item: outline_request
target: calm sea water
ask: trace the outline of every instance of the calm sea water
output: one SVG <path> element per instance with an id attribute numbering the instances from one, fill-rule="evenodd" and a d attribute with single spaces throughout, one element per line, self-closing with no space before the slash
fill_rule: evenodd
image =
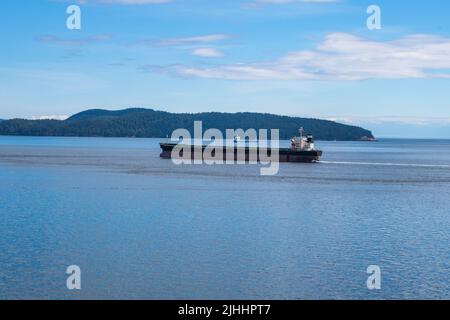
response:
<path id="1" fill-rule="evenodd" d="M 257 166 L 174 166 L 171 161 L 159 158 L 158 140 L 148 139 L 59 138 L 0 137 L 0 299 L 97 299 L 347 299 L 395 299 L 450 298 L 450 141 L 424 140 L 383 140 L 377 143 L 351 142 L 319 142 L 318 146 L 325 152 L 322 164 L 282 164 L 278 176 L 261 177 Z M 75 264 L 82 269 L 82 290 L 75 292 L 66 289 L 66 267 Z M 368 291 L 366 269 L 370 265 L 379 265 L 382 273 L 382 290 Z"/>

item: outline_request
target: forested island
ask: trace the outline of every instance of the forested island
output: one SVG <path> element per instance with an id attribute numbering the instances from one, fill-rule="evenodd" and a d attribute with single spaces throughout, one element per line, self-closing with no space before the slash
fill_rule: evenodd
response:
<path id="1" fill-rule="evenodd" d="M 280 129 L 280 139 L 289 139 L 293 136 L 298 134 L 298 128 L 303 127 L 307 133 L 313 134 L 317 140 L 329 140 L 346 141 L 369 140 L 375 138 L 370 130 L 326 120 L 284 116 L 262 113 L 220 113 L 216 112 L 200 113 L 172 113 L 150 109 L 131 108 L 117 111 L 112 111 L 97 109 L 93 109 L 78 113 L 63 121 L 59 120 L 35 120 L 15 119 L 0 121 L 0 135 L 31 136 L 66 136 L 89 137 L 126 137 L 149 138 L 159 138 L 170 136 L 175 129 L 184 128 L 193 132 L 194 121 L 202 121 L 204 130 L 211 128 L 217 128 L 225 134 L 225 129 Z"/>

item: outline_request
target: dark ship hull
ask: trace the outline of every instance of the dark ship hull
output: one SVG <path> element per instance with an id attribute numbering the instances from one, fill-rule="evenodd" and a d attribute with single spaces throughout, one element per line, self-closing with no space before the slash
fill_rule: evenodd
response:
<path id="1" fill-rule="evenodd" d="M 223 160 L 226 161 L 228 157 L 235 160 L 242 159 L 240 155 L 244 155 L 246 163 L 250 161 L 250 151 L 252 154 L 259 155 L 257 161 L 260 161 L 259 154 L 270 156 L 274 150 L 278 150 L 279 156 L 279 162 L 306 163 L 310 163 L 319 161 L 322 155 L 322 151 L 319 150 L 303 151 L 287 148 L 281 148 L 277 149 L 265 148 L 243 147 L 223 147 Z M 199 154 L 198 159 L 206 159 L 208 152 L 204 153 L 204 151 L 207 146 L 200 146 L 186 145 L 181 147 L 185 150 L 191 149 L 191 157 L 193 161 L 196 152 Z M 161 158 L 170 159 L 172 158 L 172 150 L 178 144 L 170 143 L 160 143 L 162 151 L 160 155 Z M 183 151 L 180 151 L 179 158 L 183 158 Z M 234 155 L 230 157 L 229 152 Z M 212 156 L 215 156 L 214 151 Z"/>

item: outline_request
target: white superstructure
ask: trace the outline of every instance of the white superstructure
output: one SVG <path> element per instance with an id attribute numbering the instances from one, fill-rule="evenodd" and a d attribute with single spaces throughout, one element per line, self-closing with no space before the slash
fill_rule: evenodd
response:
<path id="1" fill-rule="evenodd" d="M 312 135 L 308 135 L 304 136 L 304 130 L 305 129 L 301 128 L 299 129 L 300 135 L 299 137 L 295 137 L 291 139 L 291 145 L 292 149 L 300 151 L 311 151 L 315 150 L 315 146 L 314 142 L 313 137 Z"/>

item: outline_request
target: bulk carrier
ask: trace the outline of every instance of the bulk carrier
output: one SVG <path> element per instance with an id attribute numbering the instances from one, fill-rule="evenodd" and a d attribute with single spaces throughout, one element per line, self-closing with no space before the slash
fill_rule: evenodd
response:
<path id="1" fill-rule="evenodd" d="M 264 148 L 260 147 L 243 146 L 239 146 L 240 137 L 235 137 L 234 142 L 234 146 L 223 146 L 223 160 L 234 159 L 233 161 L 244 160 L 248 163 L 251 159 L 251 155 L 257 155 L 257 161 L 260 161 L 260 154 L 263 155 L 271 156 L 273 152 L 278 152 L 279 156 L 278 162 L 305 163 L 311 163 L 319 161 L 323 153 L 321 150 L 315 149 L 314 139 L 312 135 L 303 136 L 303 129 L 300 129 L 300 136 L 291 139 L 291 148 L 272 148 L 268 147 Z M 191 157 L 193 161 L 195 153 L 199 154 L 200 158 L 204 159 L 208 156 L 209 152 L 204 152 L 208 146 L 204 145 L 180 145 L 176 143 L 165 142 L 161 142 L 160 146 L 162 150 L 160 157 L 166 159 L 171 159 L 175 157 L 179 159 L 183 158 L 183 153 L 186 150 L 191 152 Z M 182 150 L 178 153 L 172 150 L 177 146 Z M 212 157 L 215 157 L 215 149 L 211 154 Z M 221 148 L 216 146 L 214 149 Z"/>

